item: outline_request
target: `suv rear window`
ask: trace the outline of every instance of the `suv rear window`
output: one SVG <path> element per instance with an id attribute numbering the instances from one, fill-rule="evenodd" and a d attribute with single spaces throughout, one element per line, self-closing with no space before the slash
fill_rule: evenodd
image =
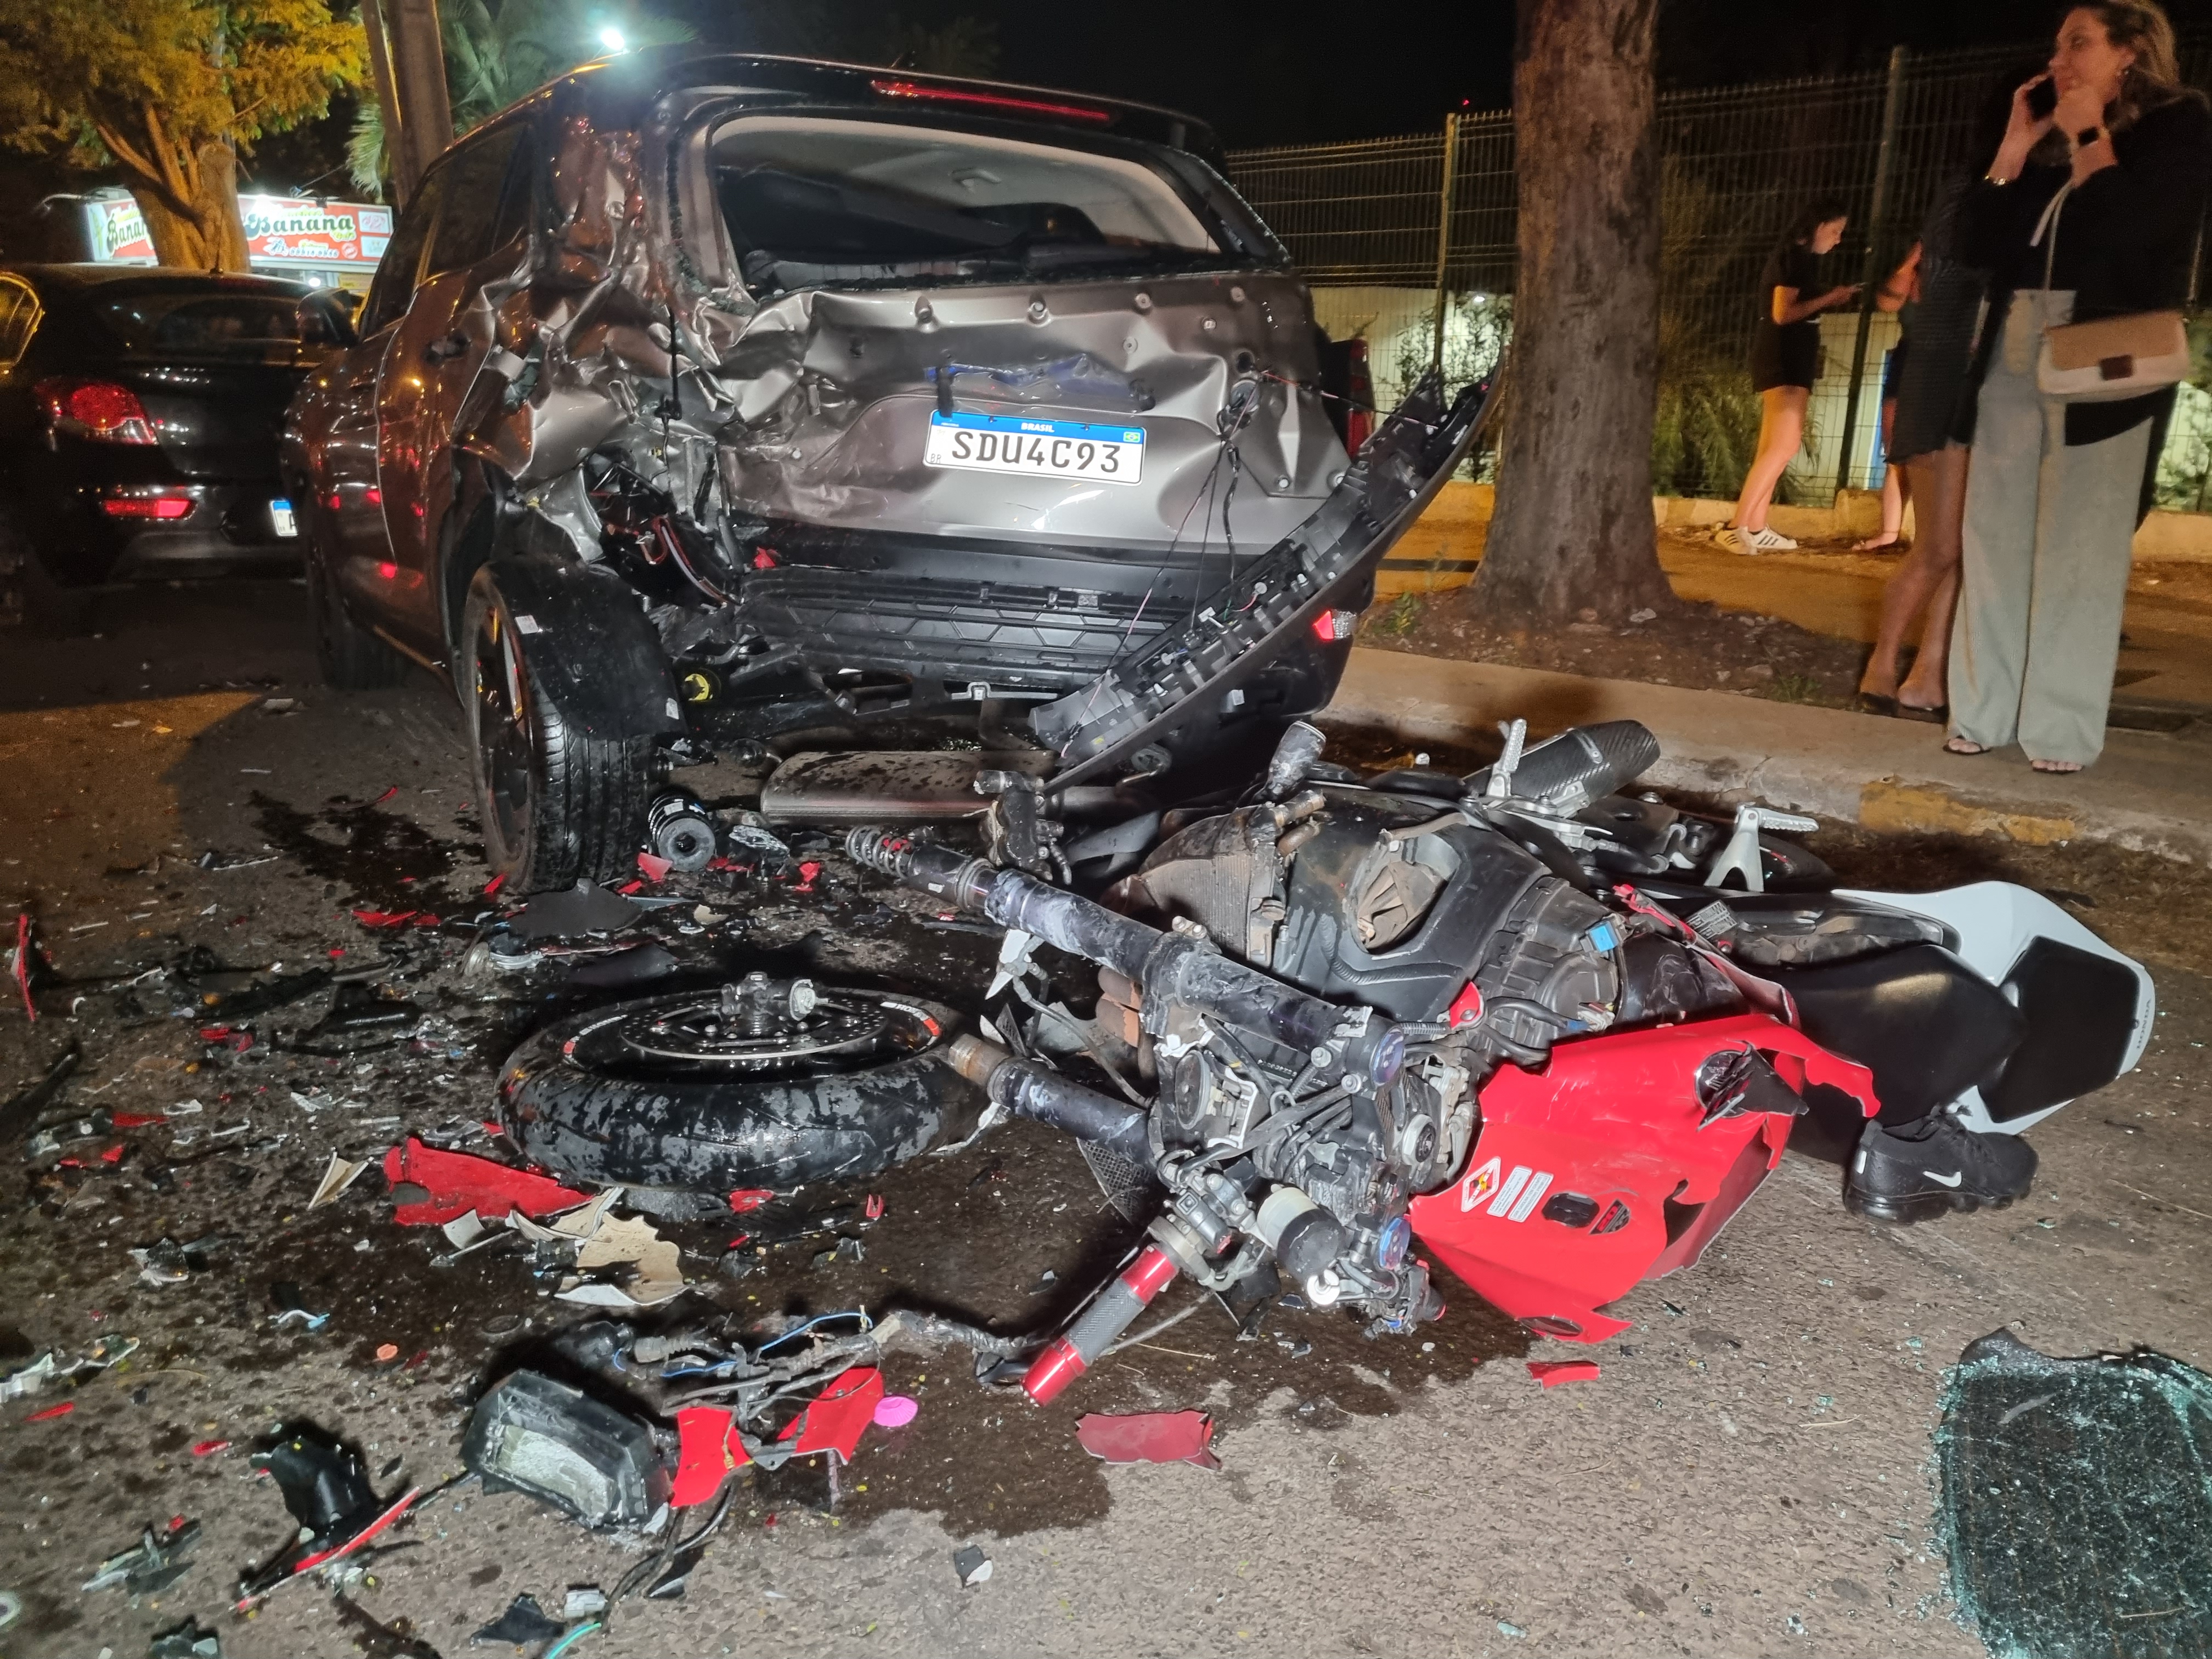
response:
<path id="1" fill-rule="evenodd" d="M 814 285 L 905 285 L 1112 274 L 1157 273 L 1249 263 L 1250 254 L 1226 253 L 1206 202 L 1194 200 L 1170 170 L 1131 154 L 1108 154 L 967 131 L 830 118 L 763 115 L 737 119 L 717 132 L 712 153 L 721 212 L 749 287 L 772 292 Z"/>
<path id="2" fill-rule="evenodd" d="M 94 312 L 128 356 L 178 360 L 295 362 L 301 356 L 300 296 L 284 293 L 199 293 L 175 290 L 155 290 L 101 297 L 94 301 Z"/>

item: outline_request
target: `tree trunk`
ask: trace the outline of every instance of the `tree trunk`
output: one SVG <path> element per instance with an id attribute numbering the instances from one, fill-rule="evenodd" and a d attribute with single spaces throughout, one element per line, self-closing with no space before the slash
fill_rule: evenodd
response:
<path id="1" fill-rule="evenodd" d="M 1520 0 L 1514 100 L 1519 195 L 1519 270 L 1511 348 L 1511 404 L 1503 436 L 1497 506 L 1478 580 L 1477 605 L 1488 618 L 1509 624 L 1564 624 L 1586 611 L 1613 623 L 1641 608 L 1670 609 L 1675 601 L 1657 562 L 1650 457 L 1656 393 L 1659 242 L 1654 37 L 1657 0 Z"/>
<path id="2" fill-rule="evenodd" d="M 143 183 L 133 184 L 132 192 L 144 219 L 160 264 L 194 270 L 242 272 L 249 270 L 248 250 L 236 190 L 235 154 L 224 143 L 210 141 L 194 156 L 174 169 L 190 213 L 178 211 L 167 194 Z"/>

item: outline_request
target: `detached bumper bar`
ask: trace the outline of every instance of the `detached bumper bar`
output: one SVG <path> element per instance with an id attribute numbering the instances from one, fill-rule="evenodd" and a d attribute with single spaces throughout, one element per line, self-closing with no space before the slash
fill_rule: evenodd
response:
<path id="1" fill-rule="evenodd" d="M 1376 433 L 1317 513 L 1200 605 L 1195 621 L 1163 634 L 1131 662 L 1103 672 L 1085 687 L 1031 712 L 1031 729 L 1060 756 L 1063 768 L 1043 787 L 1054 793 L 1100 775 L 1170 725 L 1192 699 L 1225 695 L 1262 670 L 1302 629 L 1363 582 L 1473 447 L 1498 406 L 1498 374 L 1467 387 L 1447 410 L 1443 404 L 1441 377 L 1432 369 Z"/>

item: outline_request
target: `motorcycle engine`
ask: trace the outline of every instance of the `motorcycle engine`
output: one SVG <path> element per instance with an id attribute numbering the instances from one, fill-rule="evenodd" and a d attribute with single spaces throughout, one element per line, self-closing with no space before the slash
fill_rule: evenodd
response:
<path id="1" fill-rule="evenodd" d="M 1158 926 L 1204 933 L 1222 951 L 1346 1009 L 1346 1040 L 1308 1054 L 1209 1023 L 1189 1008 L 1142 1006 L 1126 980 L 1103 976 L 1103 1004 L 1138 1012 L 1161 1087 L 1152 1128 L 1161 1157 L 1206 1162 L 1237 1184 L 1309 1200 L 1273 1246 L 1278 1262 L 1312 1303 L 1356 1305 L 1371 1314 L 1370 1333 L 1406 1328 L 1436 1307 L 1405 1213 L 1413 1195 L 1438 1189 L 1459 1175 L 1475 1138 L 1479 1085 L 1503 1061 L 1540 1066 L 1556 1038 L 1610 1026 L 1622 996 L 1623 919 L 1496 830 L 1426 803 L 1352 791 L 1312 790 L 1287 803 L 1245 807 L 1178 830 L 1108 896 L 1112 906 Z"/>

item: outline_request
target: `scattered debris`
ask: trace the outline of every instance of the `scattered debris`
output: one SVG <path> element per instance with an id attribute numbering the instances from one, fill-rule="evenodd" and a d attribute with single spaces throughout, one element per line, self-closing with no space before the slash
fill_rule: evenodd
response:
<path id="1" fill-rule="evenodd" d="M 609 1606 L 608 1597 L 597 1585 L 570 1587 L 564 1596 L 562 1617 L 571 1621 L 592 1618 L 605 1613 Z"/>
<path id="2" fill-rule="evenodd" d="M 507 922 L 509 929 L 524 939 L 568 938 L 586 934 L 618 932 L 635 925 L 646 911 L 620 895 L 584 879 L 571 890 L 538 895 Z"/>
<path id="3" fill-rule="evenodd" d="M 243 1611 L 284 1583 L 331 1564 L 355 1550 L 398 1522 L 422 1494 L 412 1487 L 394 1501 L 377 1498 L 358 1452 L 313 1425 L 301 1425 L 266 1451 L 254 1454 L 252 1466 L 275 1479 L 287 1509 L 301 1528 L 299 1538 L 267 1565 L 241 1579 L 235 1605 Z"/>
<path id="4" fill-rule="evenodd" d="M 149 1659 L 222 1659 L 222 1646 L 219 1632 L 204 1628 L 195 1615 L 152 1638 Z"/>
<path id="5" fill-rule="evenodd" d="M 526 1592 L 516 1595 L 498 1619 L 474 1631 L 470 1639 L 472 1644 L 511 1644 L 523 1647 L 538 1642 L 550 1642 L 563 1634 L 564 1624 L 547 1614 L 532 1595 Z"/>
<path id="6" fill-rule="evenodd" d="M 591 1202 L 591 1194 L 570 1189 L 551 1177 L 507 1166 L 477 1156 L 432 1148 L 411 1134 L 402 1146 L 388 1151 L 383 1169 L 398 1206 L 393 1219 L 402 1225 L 441 1224 L 473 1209 L 482 1217 L 503 1216 L 517 1210 L 532 1218 L 557 1213 Z"/>
<path id="7" fill-rule="evenodd" d="M 32 1127 L 39 1115 L 57 1100 L 83 1057 L 81 1044 L 73 1038 L 37 1081 L 28 1085 L 0 1107 L 0 1142 L 7 1141 Z"/>
<path id="8" fill-rule="evenodd" d="M 645 1526 L 668 1499 L 672 1484 L 651 1427 L 636 1418 L 539 1372 L 519 1370 L 502 1379 L 484 1395 L 471 1414 L 461 1447 L 464 1464 L 491 1486 L 512 1487 L 562 1509 L 588 1528 L 638 1528 Z"/>
<path id="9" fill-rule="evenodd" d="M 679 1294 L 684 1287 L 678 1245 L 663 1237 L 642 1218 L 606 1218 L 602 1212 L 590 1232 L 582 1235 L 574 1265 L 581 1273 L 620 1265 L 635 1270 L 622 1285 L 588 1280 L 558 1291 L 558 1300 L 635 1310 L 657 1305 Z"/>
<path id="10" fill-rule="evenodd" d="M 959 1583 L 964 1588 L 973 1587 L 988 1581 L 992 1575 L 994 1564 L 992 1559 L 979 1546 L 963 1546 L 952 1553 L 952 1563 Z"/>
<path id="11" fill-rule="evenodd" d="M 270 1304 L 277 1310 L 270 1317 L 271 1325 L 279 1329 L 295 1324 L 312 1334 L 321 1331 L 329 1322 L 332 1316 L 330 1311 L 316 1312 L 307 1307 L 299 1286 L 291 1281 L 280 1280 L 272 1282 L 270 1293 Z"/>
<path id="12" fill-rule="evenodd" d="M 890 1429 L 903 1427 L 914 1421 L 919 1412 L 919 1403 L 910 1396 L 901 1395 L 885 1395 L 878 1401 L 872 1419 L 877 1426 Z"/>
<path id="13" fill-rule="evenodd" d="M 1600 1367 L 1596 1362 L 1584 1360 L 1525 1362 L 1528 1374 L 1547 1389 L 1568 1383 L 1597 1380 L 1600 1375 Z"/>
<path id="14" fill-rule="evenodd" d="M 1209 1447 L 1215 1426 L 1209 1415 L 1195 1410 L 1120 1414 L 1089 1413 L 1079 1419 L 1075 1434 L 1085 1451 L 1108 1463 L 1188 1463 L 1208 1470 L 1219 1469 L 1220 1462 Z"/>
<path id="15" fill-rule="evenodd" d="M 67 1415 L 76 1411 L 76 1404 L 72 1400 L 31 1413 L 22 1420 L 26 1423 L 33 1423 L 54 1419 Z"/>
<path id="16" fill-rule="evenodd" d="M 86 1592 L 123 1587 L 132 1595 L 157 1594 L 189 1570 L 188 1553 L 199 1539 L 200 1522 L 178 1518 L 160 1533 L 149 1526 L 135 1545 L 105 1559 L 80 1589 Z"/>
<path id="17" fill-rule="evenodd" d="M 333 1151 L 319 1182 L 307 1207 L 311 1210 L 332 1202 L 345 1191 L 368 1165 L 368 1160 L 348 1161 Z"/>

